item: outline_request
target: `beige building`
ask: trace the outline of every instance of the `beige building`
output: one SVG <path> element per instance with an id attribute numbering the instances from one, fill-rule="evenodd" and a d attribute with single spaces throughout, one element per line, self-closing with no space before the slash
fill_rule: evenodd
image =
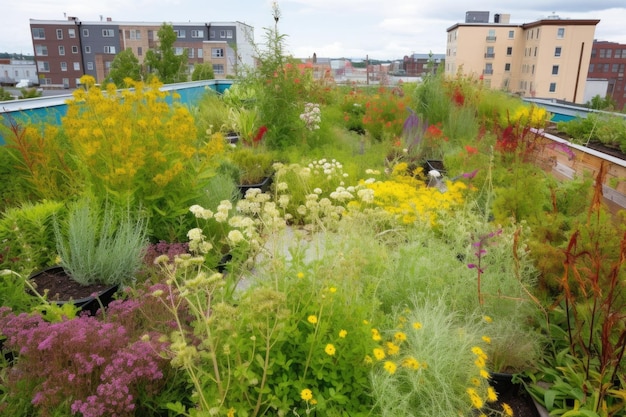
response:
<path id="1" fill-rule="evenodd" d="M 518 94 L 525 97 L 553 98 L 578 103 L 583 103 L 587 75 L 595 33 L 595 28 L 599 21 L 595 19 L 562 19 L 555 15 L 534 22 L 521 24 L 511 24 L 509 14 L 494 14 L 494 22 L 489 22 L 488 12 L 466 12 L 466 23 L 458 23 L 447 29 L 447 45 L 445 65 L 445 74 L 453 76 L 457 74 L 481 78 L 486 86 Z"/>

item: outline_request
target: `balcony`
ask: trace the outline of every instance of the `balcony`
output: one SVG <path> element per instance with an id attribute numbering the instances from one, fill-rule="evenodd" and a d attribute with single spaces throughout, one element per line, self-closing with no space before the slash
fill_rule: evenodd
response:
<path id="1" fill-rule="evenodd" d="M 484 69 L 483 71 L 483 75 L 493 75 L 493 69 Z"/>
<path id="2" fill-rule="evenodd" d="M 496 40 L 496 36 L 487 36 L 486 39 L 487 42 L 495 42 Z"/>
<path id="3" fill-rule="evenodd" d="M 485 53 L 484 56 L 486 58 L 493 58 L 495 57 L 495 53 Z"/>

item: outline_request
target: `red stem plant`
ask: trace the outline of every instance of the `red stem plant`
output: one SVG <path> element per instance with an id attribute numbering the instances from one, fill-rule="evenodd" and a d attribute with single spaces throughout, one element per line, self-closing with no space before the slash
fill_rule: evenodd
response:
<path id="1" fill-rule="evenodd" d="M 626 327 L 624 323 L 626 316 L 626 299 L 623 293 L 624 267 L 626 260 L 626 232 L 622 229 L 617 254 L 608 252 L 617 246 L 610 243 L 610 236 L 615 234 L 614 224 L 606 216 L 602 207 L 602 181 L 607 169 L 603 163 L 595 180 L 594 195 L 587 215 L 586 224 L 573 232 L 564 251 L 565 259 L 563 263 L 564 269 L 560 284 L 563 291 L 553 304 L 552 310 L 563 303 L 565 312 L 565 327 L 571 356 L 580 360 L 580 372 L 584 373 L 584 383 L 581 388 L 587 397 L 596 403 L 591 408 L 596 411 L 608 410 L 609 415 L 614 415 L 611 410 L 623 409 L 623 400 L 609 400 L 609 396 L 624 397 L 624 388 L 619 389 L 620 376 L 624 384 L 621 364 L 626 348 Z"/>

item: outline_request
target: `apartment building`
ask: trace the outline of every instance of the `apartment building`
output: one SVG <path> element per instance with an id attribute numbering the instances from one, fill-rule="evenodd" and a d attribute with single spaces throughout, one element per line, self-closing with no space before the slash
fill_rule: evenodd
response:
<path id="1" fill-rule="evenodd" d="M 13 86 L 21 80 L 27 80 L 33 84 L 38 84 L 36 67 L 34 61 L 30 59 L 22 59 L 0 58 L 0 86 Z"/>
<path id="2" fill-rule="evenodd" d="M 131 49 L 142 65 L 147 51 L 155 48 L 158 42 L 158 32 L 163 22 L 118 22 L 108 18 L 94 22 L 82 21 L 76 17 L 70 17 L 65 20 L 50 21 L 30 19 L 30 25 L 39 81 L 43 85 L 55 85 L 74 89 L 79 83 L 80 76 L 87 74 L 91 75 L 99 82 L 105 81 L 115 56 L 123 50 Z M 197 23 L 171 23 L 177 38 L 174 47 L 177 54 L 187 53 L 189 74 L 193 70 L 194 64 L 208 62 L 212 64 L 216 78 L 225 78 L 236 73 L 237 65 L 253 65 L 253 27 L 240 22 Z"/>
<path id="3" fill-rule="evenodd" d="M 596 26 L 600 21 L 596 19 L 562 19 L 555 15 L 531 23 L 511 24 L 509 14 L 495 14 L 492 22 L 489 17 L 490 12 L 467 12 L 465 23 L 459 23 L 447 28 L 447 43 L 445 73 L 452 76 L 459 74 L 481 78 L 486 86 L 518 94 L 524 97 L 552 98 L 577 103 L 583 103 L 585 87 Z"/>
<path id="4" fill-rule="evenodd" d="M 605 94 L 613 99 L 616 103 L 616 110 L 621 110 L 625 108 L 626 104 L 626 84 L 624 80 L 624 75 L 626 63 L 626 44 L 603 41 L 594 41 L 591 53 L 591 58 L 588 73 L 588 78 L 599 79 L 605 79 L 607 82 L 607 89 Z"/>

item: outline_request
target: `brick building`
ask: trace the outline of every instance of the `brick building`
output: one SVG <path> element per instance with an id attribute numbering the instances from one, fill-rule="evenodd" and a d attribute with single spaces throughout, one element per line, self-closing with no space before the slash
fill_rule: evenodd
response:
<path id="1" fill-rule="evenodd" d="M 626 104 L 626 85 L 624 79 L 624 75 L 626 63 L 626 44 L 603 41 L 594 41 L 588 73 L 588 78 L 599 79 L 606 79 L 608 83 L 607 87 L 606 96 L 610 97 L 617 103 L 616 110 L 621 110 L 625 108 Z"/>

